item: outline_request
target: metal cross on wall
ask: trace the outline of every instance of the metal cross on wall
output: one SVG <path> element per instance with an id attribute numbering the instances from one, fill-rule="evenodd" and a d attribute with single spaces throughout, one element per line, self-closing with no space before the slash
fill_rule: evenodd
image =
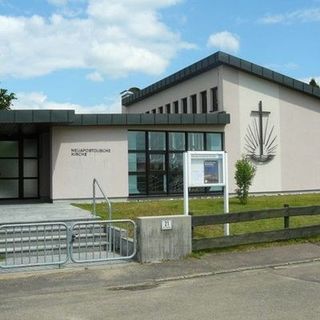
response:
<path id="1" fill-rule="evenodd" d="M 267 116 L 271 113 L 270 112 L 264 111 L 262 109 L 262 101 L 259 101 L 259 111 L 251 111 L 251 114 L 254 115 L 258 115 L 259 121 L 259 139 L 260 155 L 263 155 L 263 121 L 263 117 L 264 115 Z"/>
<path id="2" fill-rule="evenodd" d="M 251 111 L 251 116 L 258 116 L 258 122 L 255 117 L 251 125 L 248 126 L 247 131 L 245 138 L 246 143 L 245 147 L 248 152 L 248 155 L 255 161 L 262 162 L 266 162 L 271 160 L 275 155 L 275 150 L 277 146 L 274 145 L 276 138 L 273 134 L 274 126 L 269 130 L 269 118 L 270 112 L 266 111 L 263 111 L 262 102 L 263 101 L 259 101 L 259 107 L 258 111 Z M 266 116 L 267 118 L 265 125 L 263 120 Z"/>

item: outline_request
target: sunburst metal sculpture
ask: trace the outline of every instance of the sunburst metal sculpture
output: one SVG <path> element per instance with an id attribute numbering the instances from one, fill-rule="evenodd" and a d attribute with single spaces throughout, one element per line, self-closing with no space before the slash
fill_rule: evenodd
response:
<path id="1" fill-rule="evenodd" d="M 253 161 L 263 163 L 270 161 L 275 157 L 276 147 L 277 149 L 276 141 L 277 137 L 274 133 L 274 126 L 270 127 L 269 122 L 269 117 L 270 112 L 262 111 L 262 100 L 259 103 L 259 111 L 252 111 L 251 114 L 255 116 L 258 115 L 258 122 L 256 117 L 254 118 L 251 125 L 248 126 L 247 131 L 245 138 L 245 148 L 248 153 L 248 155 Z M 266 117 L 265 127 L 263 121 L 263 117 Z"/>

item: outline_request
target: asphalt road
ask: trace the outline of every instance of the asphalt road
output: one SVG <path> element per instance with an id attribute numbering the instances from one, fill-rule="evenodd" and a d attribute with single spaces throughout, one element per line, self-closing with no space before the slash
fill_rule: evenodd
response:
<path id="1" fill-rule="evenodd" d="M 254 319 L 287 319 L 294 320 L 309 319 L 320 319 L 320 262 L 295 265 L 283 267 L 229 273 L 184 280 L 180 280 L 120 287 L 110 287 L 103 271 L 95 271 L 95 276 L 90 278 L 90 269 L 86 278 L 79 278 L 70 273 L 47 274 L 44 278 L 30 275 L 26 277 L 20 276 L 0 280 L 0 320 L 70 319 L 80 320 L 85 319 L 158 319 L 174 320 L 203 319 L 243 319 L 247 320 Z"/>

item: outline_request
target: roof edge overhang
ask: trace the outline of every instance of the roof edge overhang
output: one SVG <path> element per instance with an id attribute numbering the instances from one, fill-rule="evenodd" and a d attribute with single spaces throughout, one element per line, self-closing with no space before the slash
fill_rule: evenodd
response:
<path id="1" fill-rule="evenodd" d="M 10 110 L 8 111 L 0 111 L 0 124 L 60 124 L 69 124 L 75 121 L 75 110 Z"/>
<path id="2" fill-rule="evenodd" d="M 250 62 L 220 51 L 215 53 L 171 75 L 147 87 L 132 95 L 122 99 L 122 105 L 127 107 L 131 105 L 155 94 L 194 77 L 200 74 L 215 68 L 221 65 L 226 65 L 256 76 L 273 82 L 294 90 L 310 95 L 317 98 L 320 98 L 320 89 L 303 82 L 287 76 L 272 70 Z"/>
<path id="3" fill-rule="evenodd" d="M 0 124 L 46 124 L 72 126 L 117 126 L 162 125 L 183 125 L 187 124 L 194 125 L 225 125 L 230 123 L 230 114 L 223 111 L 206 114 L 77 114 L 72 110 L 11 110 L 9 111 L 0 111 Z"/>

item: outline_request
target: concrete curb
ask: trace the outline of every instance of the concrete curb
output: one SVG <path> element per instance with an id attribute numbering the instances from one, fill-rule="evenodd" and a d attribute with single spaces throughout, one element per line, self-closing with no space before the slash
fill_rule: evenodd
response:
<path id="1" fill-rule="evenodd" d="M 197 273 L 187 275 L 183 275 L 170 277 L 159 278 L 149 281 L 141 282 L 133 284 L 105 287 L 109 290 L 132 290 L 138 287 L 145 289 L 158 286 L 159 284 L 172 281 L 185 280 L 200 278 L 211 276 L 227 274 L 242 272 L 249 271 L 260 270 L 274 268 L 278 268 L 288 266 L 305 264 L 317 262 L 320 262 L 320 258 L 316 258 L 314 259 L 310 259 L 293 261 L 281 263 L 265 265 L 261 265 L 244 267 L 232 269 L 225 270 L 221 270 L 209 272 Z"/>

